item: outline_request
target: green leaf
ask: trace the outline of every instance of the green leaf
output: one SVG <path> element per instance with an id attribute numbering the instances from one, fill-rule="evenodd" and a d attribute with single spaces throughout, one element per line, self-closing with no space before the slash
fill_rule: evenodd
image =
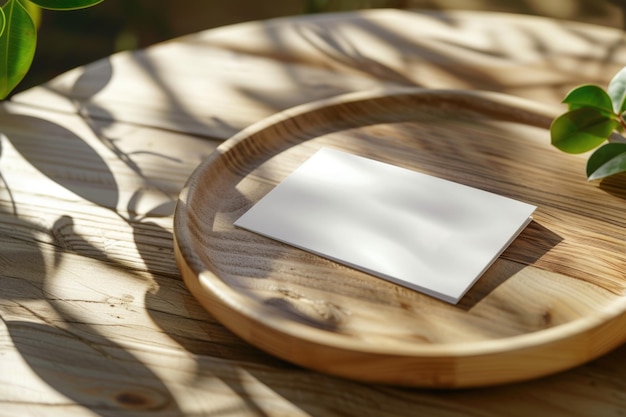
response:
<path id="1" fill-rule="evenodd" d="M 562 151 L 569 153 L 582 153 L 590 150 L 598 146 L 608 138 L 613 131 L 620 124 L 615 119 L 596 109 L 589 107 L 585 107 L 567 112 L 554 120 L 550 128 L 552 144 Z"/>
<path id="2" fill-rule="evenodd" d="M 37 29 L 40 27 L 42 11 L 42 9 L 30 1 L 28 0 L 22 0 L 22 3 L 25 8 L 31 17 Z"/>
<path id="3" fill-rule="evenodd" d="M 44 9 L 59 10 L 73 10 L 85 8 L 90 7 L 102 2 L 104 0 L 29 0 L 33 3 Z"/>
<path id="4" fill-rule="evenodd" d="M 22 4 L 20 0 L 8 0 L 2 8 L 6 19 L 6 24 L 5 29 L 0 38 L 0 99 L 6 98 L 9 94 L 21 81 L 28 71 L 32 62 L 34 56 L 36 45 L 37 35 L 35 26 L 29 14 Z"/>
<path id="5" fill-rule="evenodd" d="M 586 168 L 588 180 L 595 180 L 607 177 L 611 175 L 626 171 L 626 143 L 608 143 L 597 149 L 588 159 Z"/>
<path id="6" fill-rule="evenodd" d="M 605 91 L 600 87 L 596 85 L 585 85 L 572 89 L 566 96 L 562 102 L 568 104 L 570 110 L 574 110 L 583 107 L 592 107 L 610 114 L 613 114 L 613 107 L 611 99 L 606 91 Z"/>
<path id="7" fill-rule="evenodd" d="M 4 31 L 6 22 L 6 19 L 2 8 L 0 8 L 0 37 Z"/>
<path id="8" fill-rule="evenodd" d="M 613 105 L 613 109 L 615 113 L 619 114 L 623 113 L 626 109 L 626 67 L 624 67 L 616 74 L 610 82 L 607 90 L 610 97 Z"/>

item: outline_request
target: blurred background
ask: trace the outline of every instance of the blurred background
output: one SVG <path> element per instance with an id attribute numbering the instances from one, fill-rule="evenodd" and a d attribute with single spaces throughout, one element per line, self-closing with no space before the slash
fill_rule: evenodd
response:
<path id="1" fill-rule="evenodd" d="M 105 0 L 101 4 L 89 9 L 66 12 L 43 11 L 37 51 L 32 69 L 17 91 L 42 83 L 67 70 L 93 61 L 119 51 L 140 48 L 175 37 L 206 29 L 249 21 L 295 15 L 336 12 L 374 8 L 390 8 L 444 10 L 450 9 L 485 10 L 538 15 L 585 22 L 620 28 L 624 28 L 626 0 L 273 0 L 264 2 L 253 0 L 231 0 L 227 1 L 207 0 Z"/>

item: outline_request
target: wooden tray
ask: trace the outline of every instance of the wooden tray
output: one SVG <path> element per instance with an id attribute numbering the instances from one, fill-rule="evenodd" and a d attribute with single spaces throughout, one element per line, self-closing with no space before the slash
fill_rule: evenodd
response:
<path id="1" fill-rule="evenodd" d="M 263 121 L 228 140 L 194 172 L 180 196 L 174 223 L 176 257 L 186 284 L 201 304 L 227 327 L 252 344 L 288 361 L 327 373 L 364 381 L 428 387 L 468 387 L 510 382 L 541 376 L 582 364 L 621 344 L 626 338 L 626 300 L 624 296 L 626 263 L 626 183 L 622 177 L 601 184 L 585 182 L 584 171 L 586 157 L 563 154 L 550 145 L 548 128 L 556 110 L 496 93 L 408 89 L 346 96 L 289 110 Z M 232 227 L 235 220 L 321 146 L 337 148 L 515 198 L 539 206 L 531 223 L 456 307 L 281 243 Z"/>

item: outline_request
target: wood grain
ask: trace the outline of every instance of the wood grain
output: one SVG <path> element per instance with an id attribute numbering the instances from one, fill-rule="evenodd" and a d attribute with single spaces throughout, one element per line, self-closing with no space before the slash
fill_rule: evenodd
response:
<path id="1" fill-rule="evenodd" d="M 622 31 L 611 28 L 525 15 L 457 10 L 431 11 L 410 11 L 391 9 L 379 9 L 345 13 L 308 15 L 226 26 L 196 33 L 140 51 L 125 51 L 68 72 L 47 83 L 15 95 L 13 101 L 66 112 L 78 112 L 100 119 L 132 123 L 193 134 L 226 139 L 251 124 L 287 108 L 344 93 L 394 87 L 476 89 L 501 92 L 547 103 L 559 103 L 568 90 L 581 83 L 595 83 L 605 87 L 614 74 L 626 64 L 626 47 Z"/>
<path id="2" fill-rule="evenodd" d="M 555 110 L 499 94 L 463 91 L 410 89 L 355 95 L 309 105 L 277 115 L 250 128 L 226 142 L 192 175 L 179 200 L 174 225 L 177 260 L 189 289 L 211 313 L 242 338 L 282 358 L 318 370 L 355 379 L 405 385 L 440 387 L 479 386 L 525 379 L 559 371 L 587 361 L 609 351 L 626 339 L 623 270 L 626 265 L 625 224 L 622 215 L 625 195 L 584 182 L 584 159 L 559 153 L 549 145 L 548 127 Z M 456 307 L 232 226 L 233 221 L 321 146 L 335 147 L 526 201 L 539 206 L 532 223 Z"/>

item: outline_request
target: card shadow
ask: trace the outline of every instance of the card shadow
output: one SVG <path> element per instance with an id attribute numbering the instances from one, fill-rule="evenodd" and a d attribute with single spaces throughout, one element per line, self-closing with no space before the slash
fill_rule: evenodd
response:
<path id="1" fill-rule="evenodd" d="M 502 284 L 525 268 L 534 265 L 543 256 L 562 241 L 562 237 L 534 220 L 529 224 L 474 285 L 470 289 L 455 307 L 469 311 L 477 304 Z"/>

